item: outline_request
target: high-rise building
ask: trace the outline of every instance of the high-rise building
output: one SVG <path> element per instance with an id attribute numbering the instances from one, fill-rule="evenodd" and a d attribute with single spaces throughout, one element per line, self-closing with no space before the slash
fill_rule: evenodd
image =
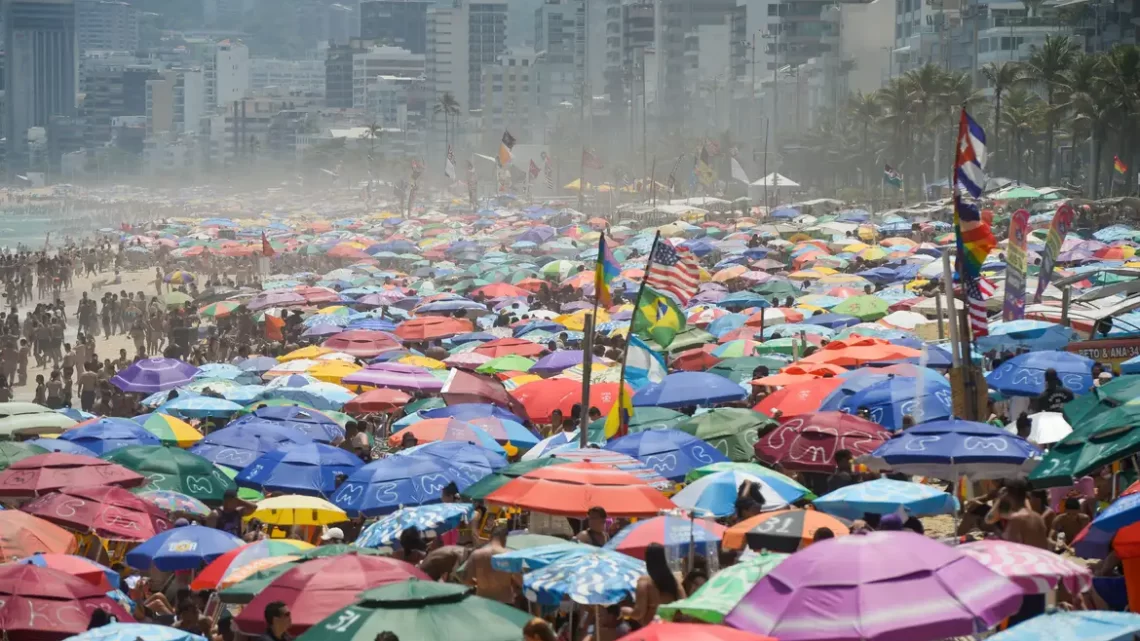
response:
<path id="1" fill-rule="evenodd" d="M 326 68 L 324 60 L 286 60 L 270 58 L 251 58 L 251 89 L 256 92 L 274 89 L 284 94 L 297 93 L 304 95 L 324 96 L 326 89 Z"/>
<path id="2" fill-rule="evenodd" d="M 360 39 L 365 40 L 372 40 L 382 44 L 404 48 L 416 54 L 425 54 L 426 48 L 427 10 L 433 4 L 433 0 L 372 0 L 360 2 Z"/>
<path id="3" fill-rule="evenodd" d="M 514 47 L 523 46 L 536 47 L 535 19 L 536 12 L 550 0 L 508 0 L 507 29 L 507 47 Z"/>
<path id="4" fill-rule="evenodd" d="M 581 98 L 581 85 L 585 76 L 585 29 L 583 0 L 548 0 L 534 13 L 537 87 L 539 105 L 548 111 L 563 103 L 579 104 Z"/>
<path id="5" fill-rule="evenodd" d="M 203 70 L 196 68 L 173 68 L 164 71 L 146 82 L 146 118 L 148 139 L 165 135 L 171 138 L 196 135 L 201 129 L 201 121 L 205 113 L 205 84 Z"/>
<path id="6" fill-rule="evenodd" d="M 86 72 L 82 88 L 83 98 L 82 113 L 86 121 L 85 145 L 89 148 L 105 145 L 112 140 L 112 120 L 127 116 L 143 116 L 146 112 L 146 84 L 148 80 L 158 77 L 158 72 L 148 67 L 111 67 L 103 66 Z"/>
<path id="7" fill-rule="evenodd" d="M 427 11 L 427 25 L 426 79 L 436 97 L 448 91 L 458 100 L 463 111 L 479 109 L 482 101 L 482 67 L 495 63 L 506 47 L 506 27 L 507 5 L 503 2 L 471 2 L 467 0 L 453 0 L 451 6 L 433 6 Z"/>
<path id="8" fill-rule="evenodd" d="M 696 64 L 701 45 L 701 26 L 725 26 L 730 33 L 737 0 L 660 0 L 657 4 L 657 41 L 655 49 L 658 56 L 658 66 L 660 98 L 664 113 L 672 116 L 675 122 L 680 122 L 691 95 L 697 86 L 699 68 Z M 707 38 L 706 43 L 716 41 Z"/>
<path id="9" fill-rule="evenodd" d="M 482 103 L 484 134 L 491 137 L 484 141 L 484 145 L 492 145 L 503 129 L 509 128 L 518 137 L 530 138 L 539 118 L 538 99 L 538 78 L 535 67 L 535 51 L 528 47 L 514 47 L 502 54 L 497 64 L 484 66 L 482 83 L 484 92 Z"/>
<path id="10" fill-rule="evenodd" d="M 3 130 L 7 140 L 7 160 L 9 173 L 26 170 L 28 157 L 27 150 L 28 130 L 33 127 L 47 127 L 52 116 L 76 116 L 78 51 L 73 0 L 7 0 L 3 5 L 5 60 L 5 109 Z"/>
<path id="11" fill-rule="evenodd" d="M 352 62 L 353 94 L 352 107 L 358 109 L 365 109 L 368 101 L 367 88 L 370 81 L 379 76 L 393 76 L 409 78 L 418 78 L 423 76 L 425 68 L 425 56 L 399 47 L 389 46 L 376 46 L 364 52 L 354 53 Z"/>
<path id="12" fill-rule="evenodd" d="M 91 50 L 134 51 L 139 48 L 139 26 L 140 14 L 136 7 L 127 2 L 119 0 L 75 0 L 76 21 L 80 51 Z"/>
<path id="13" fill-rule="evenodd" d="M 354 54 L 357 50 L 354 45 L 334 45 L 327 50 L 325 64 L 325 105 L 330 108 L 343 109 L 353 108 L 353 60 Z"/>

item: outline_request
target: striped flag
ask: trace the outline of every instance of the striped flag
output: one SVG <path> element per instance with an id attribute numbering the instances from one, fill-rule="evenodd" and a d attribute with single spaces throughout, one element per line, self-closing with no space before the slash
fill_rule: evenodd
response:
<path id="1" fill-rule="evenodd" d="M 986 153 L 984 131 L 963 108 L 961 111 L 955 161 L 955 192 L 953 200 L 953 219 L 957 249 L 957 270 L 961 279 L 973 337 L 988 336 L 988 322 L 985 300 L 993 294 L 993 285 L 981 277 L 981 267 L 989 253 L 997 244 L 988 224 L 983 221 L 977 207 L 963 199 L 962 189 L 975 199 L 981 195 L 985 181 L 984 168 Z"/>
<path id="2" fill-rule="evenodd" d="M 650 256 L 650 266 L 645 279 L 646 285 L 673 295 L 684 305 L 697 293 L 699 283 L 700 268 L 696 258 L 689 249 L 682 247 L 675 247 L 668 242 L 659 240 L 654 246 Z"/>
<path id="3" fill-rule="evenodd" d="M 454 180 L 456 179 L 456 171 L 455 160 L 452 147 L 449 144 L 445 164 L 445 174 L 449 179 Z"/>
<path id="4" fill-rule="evenodd" d="M 547 152 L 542 152 L 541 157 L 544 161 L 544 173 L 547 189 L 553 191 L 555 187 L 553 165 Z"/>

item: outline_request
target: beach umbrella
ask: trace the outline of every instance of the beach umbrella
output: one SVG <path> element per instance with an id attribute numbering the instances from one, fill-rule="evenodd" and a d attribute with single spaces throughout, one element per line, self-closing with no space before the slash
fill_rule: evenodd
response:
<path id="1" fill-rule="evenodd" d="M 209 318 L 221 318 L 229 315 L 241 307 L 241 302 L 225 300 L 212 303 L 199 308 L 198 312 L 201 316 Z"/>
<path id="2" fill-rule="evenodd" d="M 717 408 L 691 417 L 676 424 L 675 429 L 688 433 L 708 443 L 732 461 L 750 461 L 754 456 L 754 445 L 759 438 L 759 430 L 771 425 L 772 420 L 763 414 L 746 408 Z"/>
<path id="3" fill-rule="evenodd" d="M 336 488 L 336 479 L 339 474 L 350 475 L 364 464 L 354 453 L 322 443 L 314 442 L 268 452 L 256 459 L 239 473 L 235 479 L 237 484 L 264 491 L 315 496 L 331 496 Z"/>
<path id="4" fill-rule="evenodd" d="M 164 304 L 168 307 L 182 307 L 189 303 L 193 302 L 194 298 L 185 292 L 177 291 L 170 291 L 160 297 Z"/>
<path id="5" fill-rule="evenodd" d="M 429 419 L 417 422 L 393 434 L 389 439 L 389 446 L 397 447 L 406 434 L 413 434 L 419 442 L 454 441 L 473 443 L 502 454 L 506 453 L 492 436 L 476 425 L 455 419 L 443 418 L 439 419 Z"/>
<path id="6" fill-rule="evenodd" d="M 343 406 L 342 410 L 346 413 L 355 416 L 364 416 L 372 414 L 383 414 L 393 412 L 405 406 L 411 401 L 412 397 L 406 393 L 398 390 L 381 388 L 368 391 L 357 396 Z"/>
<path id="7" fill-rule="evenodd" d="M 1091 372 L 1094 361 L 1080 354 L 1056 351 L 1036 351 L 1020 354 L 1005 361 L 986 376 L 987 385 L 1006 396 L 1023 396 L 1036 397 L 1041 395 L 1045 388 L 1044 373 L 1051 369 L 1057 372 L 1062 384 L 1076 396 L 1083 395 L 1093 387 Z"/>
<path id="8" fill-rule="evenodd" d="M 353 604 L 329 615 L 299 638 L 305 641 L 372 641 L 382 632 L 390 632 L 402 639 L 414 639 L 429 629 L 434 638 L 456 641 L 516 641 L 522 637 L 522 629 L 531 620 L 531 615 L 508 605 L 473 595 L 471 587 L 420 580 L 414 578 L 364 591 Z"/>
<path id="9" fill-rule="evenodd" d="M 209 459 L 178 448 L 158 446 L 133 446 L 120 449 L 104 456 L 104 460 L 115 463 L 144 476 L 146 490 L 168 490 L 184 494 L 200 501 L 220 502 L 227 490 L 236 489 L 235 483 L 224 474 Z"/>
<path id="10" fill-rule="evenodd" d="M 250 516 L 267 524 L 288 526 L 295 525 L 318 526 L 349 521 L 348 517 L 343 510 L 320 497 L 291 494 L 266 498 L 257 502 L 256 509 Z"/>
<path id="11" fill-rule="evenodd" d="M 124 489 L 111 486 L 82 487 L 73 486 L 37 498 L 22 507 L 24 511 L 65 528 L 83 534 L 91 533 L 101 538 L 137 542 L 144 541 L 168 529 L 171 525 L 167 515 L 150 503 Z"/>
<path id="12" fill-rule="evenodd" d="M 117 572 L 107 567 L 83 557 L 70 554 L 38 553 L 31 556 L 20 559 L 15 563 L 48 568 L 60 571 L 83 580 L 97 587 L 110 591 L 119 589 L 120 578 Z"/>
<path id="13" fill-rule="evenodd" d="M 262 635 L 266 629 L 264 617 L 265 606 L 276 601 L 284 602 L 293 614 L 289 634 L 300 634 L 340 609 L 353 603 L 361 591 L 414 578 L 429 579 L 427 575 L 410 564 L 392 558 L 352 553 L 317 559 L 303 563 L 281 574 L 250 602 L 234 620 L 238 630 L 247 635 Z M 332 631 L 325 626 L 316 628 L 322 635 Z"/>
<path id="14" fill-rule="evenodd" d="M 131 419 L 104 417 L 88 421 L 68 430 L 59 436 L 59 439 L 78 444 L 99 455 L 109 453 L 121 447 L 139 445 L 160 445 L 159 438 Z"/>
<path id="15" fill-rule="evenodd" d="M 693 623 L 677 623 L 661 621 L 655 621 L 649 625 L 622 637 L 622 641 L 776 641 L 771 638 L 737 630 L 725 626 Z M 665 607 L 661 606 L 658 611 Z"/>
<path id="16" fill-rule="evenodd" d="M 151 394 L 172 389 L 189 383 L 198 372 L 198 368 L 178 360 L 165 358 L 150 358 L 137 361 L 111 378 L 111 383 L 125 392 Z"/>
<path id="17" fill-rule="evenodd" d="M 569 463 L 532 470 L 510 481 L 486 497 L 487 502 L 555 515 L 584 518 L 591 507 L 600 506 L 614 516 L 636 517 L 653 516 L 662 510 L 674 507 L 674 503 L 643 480 L 631 474 L 599 463 Z"/>
<path id="18" fill-rule="evenodd" d="M 363 385 L 396 389 L 414 392 L 415 391 L 436 392 L 442 389 L 444 383 L 426 368 L 399 363 L 375 363 L 342 378 L 342 383 L 349 386 L 358 385 Z"/>
<path id="19" fill-rule="evenodd" d="M 551 376 L 561 372 L 569 368 L 582 363 L 583 359 L 583 353 L 579 350 L 559 350 L 544 356 L 534 363 L 528 371 L 546 376 Z"/>
<path id="20" fill-rule="evenodd" d="M 362 514 L 366 516 L 377 516 L 393 512 L 401 507 L 439 502 L 441 490 L 450 482 L 456 482 L 461 490 L 471 484 L 466 476 L 444 461 L 432 456 L 411 454 L 403 456 L 394 456 L 369 463 L 356 470 L 337 490 L 332 501 L 351 516 Z"/>
<path id="21" fill-rule="evenodd" d="M 497 374 L 507 372 L 527 372 L 536 362 L 532 359 L 512 354 L 494 358 L 478 366 L 474 371 L 484 374 Z"/>
<path id="22" fill-rule="evenodd" d="M 225 418 L 233 415 L 242 409 L 241 405 L 229 400 L 207 396 L 182 397 L 162 405 L 159 409 L 181 417 L 192 418 L 203 418 L 214 417 Z"/>
<path id="23" fill-rule="evenodd" d="M 719 570 L 703 585 L 687 598 L 659 606 L 658 613 L 664 620 L 670 620 L 678 613 L 707 623 L 716 624 L 722 623 L 725 617 L 760 579 L 785 560 L 790 555 L 777 553 L 763 552 L 742 559 L 734 565 Z"/>
<path id="24" fill-rule="evenodd" d="M 397 338 L 388 333 L 369 330 L 348 330 L 332 336 L 322 343 L 323 347 L 362 358 L 371 358 L 388 351 L 401 349 L 401 343 Z"/>
<path id="25" fill-rule="evenodd" d="M 954 548 L 911 532 L 874 532 L 864 535 L 843 537 L 814 544 L 783 562 L 762 578 L 725 619 L 727 625 L 754 633 L 772 635 L 784 641 L 805 641 L 818 639 L 872 641 L 900 638 L 928 641 L 980 633 L 1018 611 L 1023 595 L 1021 588 Z M 830 607 L 823 609 L 814 606 L 824 598 Z"/>
<path id="26" fill-rule="evenodd" d="M 1089 568 L 1048 550 L 1017 543 L 995 539 L 988 539 L 961 544 L 957 549 L 975 559 L 994 572 L 1013 581 L 1027 594 L 1047 594 L 1061 585 L 1072 595 L 1079 595 L 1092 588 L 1093 576 Z"/>
<path id="27" fill-rule="evenodd" d="M 139 415 L 131 419 L 159 439 L 162 445 L 182 447 L 189 447 L 203 438 L 203 434 L 186 422 L 168 414 L 156 412 Z"/>
<path id="28" fill-rule="evenodd" d="M 277 425 L 268 421 L 244 422 L 235 421 L 225 428 L 208 434 L 202 441 L 191 447 L 189 451 L 215 464 L 229 467 L 240 471 L 263 454 L 275 450 L 284 445 L 292 445 L 307 444 L 314 441 L 311 437 L 285 426 Z"/>
<path id="29" fill-rule="evenodd" d="M 167 490 L 144 490 L 143 491 L 135 490 L 136 494 L 141 498 L 167 512 L 174 514 L 184 514 L 203 517 L 210 515 L 210 508 L 196 498 L 180 492 Z"/>
<path id="30" fill-rule="evenodd" d="M 526 357 L 532 357 L 540 355 L 547 351 L 545 346 L 522 338 L 507 337 L 494 340 L 479 345 L 472 349 L 473 353 L 480 354 L 494 358 L 512 355 Z"/>
<path id="31" fill-rule="evenodd" d="M 862 408 L 869 410 L 872 421 L 891 431 L 896 431 L 904 427 L 904 419 L 909 416 L 915 424 L 949 418 L 953 413 L 950 384 L 942 375 L 933 370 L 922 368 L 916 377 L 904 376 L 891 376 L 887 379 L 872 384 L 844 398 L 839 404 L 838 410 L 855 413 Z"/>
<path id="32" fill-rule="evenodd" d="M 701 519 L 692 519 L 670 515 L 662 515 L 628 525 L 615 535 L 604 547 L 611 550 L 644 560 L 646 550 L 651 543 L 663 545 L 672 558 L 681 558 L 689 554 L 691 547 L 700 557 L 717 552 L 725 528 L 712 521 Z"/>
<path id="33" fill-rule="evenodd" d="M 1027 440 L 1032 443 L 1039 445 L 1048 445 L 1059 442 L 1072 433 L 1073 429 L 1062 413 L 1056 412 L 1039 412 L 1028 416 L 1031 422 L 1031 430 Z"/>
<path id="34" fill-rule="evenodd" d="M 6 470 L 0 471 L 0 496 L 18 498 L 34 497 L 70 486 L 91 486 L 114 485 L 122 487 L 134 487 L 144 483 L 144 477 L 122 466 L 93 457 L 59 453 L 48 453 L 25 458 L 10 465 Z"/>
<path id="35" fill-rule="evenodd" d="M 47 454 L 48 450 L 38 445 L 25 442 L 0 442 L 0 470 L 6 469 L 11 464 L 26 458 L 40 454 Z"/>
<path id="36" fill-rule="evenodd" d="M 425 341 L 446 338 L 460 334 L 471 332 L 474 328 L 471 322 L 464 319 L 434 316 L 425 316 L 411 319 L 400 323 L 392 333 L 405 341 Z"/>
<path id="37" fill-rule="evenodd" d="M 449 466 L 461 489 L 491 473 L 507 466 L 507 458 L 500 453 L 472 443 L 453 441 L 437 441 L 437 442 L 421 444 L 394 452 L 393 457 L 414 456 L 431 458 Z"/>
<path id="38" fill-rule="evenodd" d="M 883 515 L 904 512 L 908 515 L 918 517 L 942 514 L 955 514 L 959 508 L 957 499 L 939 488 L 912 482 L 880 478 L 837 489 L 814 500 L 813 505 L 820 511 L 850 519 L 860 519 L 867 513 Z"/>
<path id="39" fill-rule="evenodd" d="M 239 570 L 255 562 L 271 558 L 289 556 L 296 559 L 298 554 L 313 548 L 313 545 L 306 542 L 292 539 L 266 539 L 242 545 L 229 551 L 213 560 L 195 576 L 189 587 L 193 590 L 207 590 L 216 589 L 229 577 Z"/>
<path id="40" fill-rule="evenodd" d="M 299 401 L 279 399 L 268 399 L 263 406 L 258 407 L 250 414 L 233 421 L 229 426 L 252 425 L 285 428 L 288 435 L 295 436 L 296 430 L 318 442 L 336 442 L 345 436 L 344 428 L 334 417 L 335 412 L 318 410 L 307 404 Z"/>
<path id="41" fill-rule="evenodd" d="M 69 554 L 74 553 L 78 547 L 74 534 L 57 525 L 35 516 L 16 510 L 0 511 L 0 562 L 6 562 L 42 553 Z"/>
<path id="42" fill-rule="evenodd" d="M 769 511 L 788 507 L 789 504 L 798 500 L 806 494 L 803 490 L 774 478 L 766 478 L 735 470 L 729 470 L 708 475 L 692 482 L 671 498 L 679 506 L 700 515 L 712 515 L 718 517 L 726 517 L 735 513 L 735 503 L 739 495 L 739 487 L 748 481 L 759 488 L 765 500 L 764 507 Z"/>
<path id="43" fill-rule="evenodd" d="M 222 603 L 243 605 L 248 603 L 278 577 L 293 568 L 305 562 L 295 555 L 268 558 L 264 563 L 255 562 L 233 573 L 226 580 L 227 585 L 217 592 Z M 365 554 L 371 551 L 358 548 L 352 548 L 359 553 Z M 313 549 L 315 550 L 325 550 L 335 547 L 330 545 Z M 262 566 L 271 561 L 275 563 L 266 567 Z M 274 561 L 284 561 L 278 564 Z"/>
<path id="44" fill-rule="evenodd" d="M 415 528 L 427 536 L 434 536 L 453 530 L 473 518 L 475 512 L 473 504 L 461 503 L 450 503 L 437 505 L 415 506 L 402 508 L 381 518 L 363 530 L 353 545 L 363 548 L 386 548 L 390 550 L 398 546 L 400 535 L 409 528 Z"/>
<path id="45" fill-rule="evenodd" d="M 831 309 L 831 313 L 854 317 L 864 321 L 873 321 L 885 317 L 889 312 L 889 302 L 879 297 L 871 295 L 849 297 Z"/>
<path id="46" fill-rule="evenodd" d="M 738 550 L 748 547 L 754 550 L 767 550 L 786 553 L 794 552 L 813 543 L 816 530 L 825 527 L 830 529 L 837 538 L 851 533 L 844 522 L 834 517 L 815 510 L 792 509 L 761 514 L 744 520 L 726 530 L 722 539 L 722 544 L 725 549 Z"/>
<path id="47" fill-rule="evenodd" d="M 582 402 L 582 382 L 564 378 L 550 378 L 524 384 L 510 393 L 523 407 L 531 420 L 537 423 L 549 423 L 554 410 L 560 410 L 564 416 L 570 416 L 573 406 Z M 608 414 L 618 397 L 618 382 L 594 384 L 589 386 L 590 407 L 595 407 L 604 415 Z M 626 393 L 632 395 L 634 390 L 626 384 Z"/>
<path id="48" fill-rule="evenodd" d="M 780 466 L 791 471 L 816 472 L 830 473 L 836 470 L 834 455 L 838 450 L 846 450 L 857 456 L 871 453 L 880 445 L 888 441 L 891 435 L 876 423 L 842 412 L 813 412 L 783 418 L 776 429 L 770 431 L 757 441 L 754 448 L 757 458 L 766 463 Z"/>
<path id="49" fill-rule="evenodd" d="M 492 568 L 499 571 L 520 574 L 542 568 L 563 559 L 599 551 L 608 551 L 603 548 L 599 548 L 574 541 L 569 542 L 555 538 L 557 542 L 536 546 L 530 546 L 522 548 L 510 548 L 510 537 L 508 537 L 508 547 L 510 551 L 494 555 L 491 560 Z"/>
<path id="50" fill-rule="evenodd" d="M 1030 350 L 1061 350 L 1071 342 L 1078 339 L 1076 333 L 1073 329 L 1054 323 L 1038 320 L 1025 319 L 991 324 L 988 335 L 980 337 L 976 341 L 978 349 L 984 352 L 995 351 L 1017 351 L 1022 348 Z"/>
<path id="51" fill-rule="evenodd" d="M 619 602 L 633 594 L 638 578 L 646 573 L 644 563 L 631 557 L 606 550 L 593 550 L 587 553 L 565 557 L 544 567 L 525 574 L 523 578 L 523 593 L 527 600 L 544 605 L 559 605 L 564 598 L 583 605 L 607 605 Z"/>
<path id="52" fill-rule="evenodd" d="M 640 390 L 633 396 L 633 406 L 683 407 L 695 405 L 708 406 L 744 399 L 748 395 L 741 386 L 723 377 L 702 372 L 680 372 L 667 375 L 660 383 L 651 383 Z"/>
<path id="53" fill-rule="evenodd" d="M 237 366 L 244 371 L 249 372 L 266 372 L 273 368 L 278 364 L 277 360 L 271 357 L 263 356 L 258 356 L 249 358 L 237 363 Z"/>
<path id="54" fill-rule="evenodd" d="M 22 437 L 35 436 L 43 434 L 57 434 L 76 425 L 76 421 L 65 415 L 38 404 L 23 402 L 0 403 L 0 438 L 7 440 L 16 440 Z"/>
<path id="55" fill-rule="evenodd" d="M 818 411 L 825 400 L 838 388 L 844 384 L 845 379 L 838 377 L 822 378 L 788 385 L 770 394 L 753 407 L 754 411 L 769 415 L 778 410 L 786 417 Z"/>
<path id="56" fill-rule="evenodd" d="M 1140 631 L 1140 615 L 1129 612 L 1091 611 L 1055 611 L 1036 616 L 989 637 L 995 641 L 1035 641 L 1046 638 L 1055 641 L 1131 641 Z"/>
<path id="57" fill-rule="evenodd" d="M 802 492 L 806 498 L 814 498 L 813 494 L 804 486 L 792 478 L 786 475 L 753 462 L 731 462 L 715 463 L 691 470 L 685 477 L 685 482 L 689 483 L 712 474 L 725 471 L 737 471 L 767 479 L 771 479 L 783 485 L 794 488 Z"/>
<path id="58" fill-rule="evenodd" d="M 167 530 L 151 538 L 127 553 L 125 561 L 130 567 L 140 570 L 145 570 L 153 567 L 161 571 L 168 572 L 179 570 L 196 570 L 243 543 L 241 539 L 226 532 L 199 525 L 188 525 Z"/>
<path id="59" fill-rule="evenodd" d="M 1039 463 L 1041 451 L 1023 439 L 988 424 L 952 419 L 921 424 L 910 428 L 857 460 L 874 469 L 889 469 L 900 473 L 925 476 L 956 481 L 961 475 L 971 479 L 1010 478 L 1026 473 Z"/>
<path id="60" fill-rule="evenodd" d="M 12 641 L 60 641 L 87 630 L 90 618 L 89 611 L 101 609 L 120 621 L 133 622 L 133 617 L 106 594 L 106 590 L 80 578 L 59 570 L 28 564 L 7 564 L 0 567 L 0 626 L 6 638 Z"/>
<path id="61" fill-rule="evenodd" d="M 163 625 L 144 623 L 132 623 L 117 622 L 91 629 L 71 637 L 67 641 L 208 641 L 204 636 Z"/>
<path id="62" fill-rule="evenodd" d="M 517 478 L 533 470 L 553 465 L 558 465 L 572 462 L 568 459 L 564 459 L 554 456 L 550 456 L 528 460 L 524 460 L 510 464 L 493 473 L 488 475 L 461 491 L 462 496 L 475 500 L 483 500 L 488 495 L 503 486 L 512 479 Z"/>
<path id="63" fill-rule="evenodd" d="M 643 431 L 612 440 L 606 444 L 605 449 L 628 455 L 641 461 L 667 479 L 676 480 L 682 479 L 692 469 L 713 463 L 728 461 L 727 457 L 709 443 L 686 432 L 674 429 L 658 429 L 660 430 Z"/>

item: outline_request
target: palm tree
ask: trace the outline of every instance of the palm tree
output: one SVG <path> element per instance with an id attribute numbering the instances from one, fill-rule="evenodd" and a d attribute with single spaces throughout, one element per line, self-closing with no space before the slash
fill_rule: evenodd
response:
<path id="1" fill-rule="evenodd" d="M 375 142 L 378 137 L 382 137 L 383 133 L 383 127 L 375 121 L 366 126 L 360 137 L 369 139 L 370 144 L 369 151 L 370 160 L 373 156 Z"/>
<path id="2" fill-rule="evenodd" d="M 1016 180 L 1021 181 L 1025 178 L 1023 171 L 1026 165 L 1025 159 L 1032 153 L 1028 147 L 1027 137 L 1031 136 L 1039 130 L 1045 107 L 1035 94 L 1023 88 L 1016 88 L 1009 92 L 1002 118 L 1002 125 L 1009 134 L 1009 156 Z"/>
<path id="3" fill-rule="evenodd" d="M 1002 118 L 1002 99 L 1004 93 L 1024 83 L 1026 79 L 1026 70 L 1021 64 L 1013 62 L 1001 63 L 988 63 L 981 68 L 982 75 L 993 90 L 994 100 L 994 106 L 992 134 L 987 142 L 987 155 L 992 158 L 996 157 L 999 147 L 1000 133 Z"/>
<path id="4" fill-rule="evenodd" d="M 882 115 L 883 107 L 876 91 L 866 95 L 860 91 L 850 96 L 848 103 L 848 114 L 861 133 L 861 156 L 863 160 L 863 187 L 866 188 L 868 179 L 873 173 L 873 166 L 868 167 L 867 164 L 873 156 L 869 152 L 869 129 Z"/>
<path id="5" fill-rule="evenodd" d="M 443 115 L 445 123 L 445 144 L 450 145 L 450 119 L 453 117 L 457 119 L 460 112 L 459 104 L 454 95 L 449 92 L 444 92 L 438 99 L 434 106 L 433 110 L 436 115 Z"/>
<path id="6" fill-rule="evenodd" d="M 915 98 L 910 83 L 901 77 L 893 79 L 877 93 L 883 112 L 880 122 L 881 126 L 890 132 L 890 161 L 905 174 L 909 169 L 909 161 L 912 148 L 911 141 L 911 130 L 915 123 L 914 112 Z"/>
<path id="7" fill-rule="evenodd" d="M 1068 36 L 1047 36 L 1041 48 L 1033 47 L 1028 63 L 1029 76 L 1044 89 L 1048 108 L 1046 115 L 1046 134 L 1043 177 L 1046 184 L 1050 184 L 1053 161 L 1056 108 L 1059 88 L 1063 86 L 1066 73 L 1077 59 L 1079 48 Z"/>

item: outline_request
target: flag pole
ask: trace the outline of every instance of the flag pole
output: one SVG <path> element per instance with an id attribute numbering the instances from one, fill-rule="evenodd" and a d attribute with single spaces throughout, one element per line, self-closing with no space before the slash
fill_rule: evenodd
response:
<path id="1" fill-rule="evenodd" d="M 586 183 L 584 175 L 585 169 L 585 148 L 583 145 L 581 149 L 580 160 L 579 185 L 578 208 L 579 212 L 585 213 L 584 211 L 585 189 Z"/>
<path id="2" fill-rule="evenodd" d="M 622 355 L 622 360 L 619 378 L 617 406 L 620 418 L 624 406 L 626 366 L 630 341 L 633 331 L 633 319 L 631 318 L 630 326 L 628 330 Z M 644 291 L 653 260 L 654 251 L 660 240 L 660 232 L 656 231 L 650 250 L 644 272 L 634 303 L 634 316 L 636 316 L 639 303 Z M 628 428 L 623 418 L 618 431 L 619 436 L 624 435 Z"/>
<path id="3" fill-rule="evenodd" d="M 960 311 L 955 310 L 952 286 L 947 292 L 949 307 L 952 340 L 954 325 L 958 326 L 958 348 L 965 397 L 963 405 L 968 416 L 964 417 L 968 420 L 979 420 L 980 408 L 976 407 L 976 398 L 972 364 L 972 340 L 969 319 L 969 297 L 965 274 L 959 273 L 962 295 L 962 307 Z M 954 145 L 954 156 L 951 163 L 950 181 L 954 211 L 954 219 L 957 224 L 956 235 L 961 238 L 961 220 L 959 209 L 961 198 L 961 190 L 956 179 L 957 166 L 966 112 L 964 104 L 960 110 L 959 122 Z M 960 265 L 965 265 L 966 256 L 957 256 Z M 956 249 L 961 252 L 965 249 L 957 242 Z"/>
<path id="4" fill-rule="evenodd" d="M 592 375 L 592 353 L 597 313 L 597 296 L 595 296 L 595 304 L 593 313 L 587 315 L 585 321 L 583 342 L 582 395 L 579 420 L 579 447 L 583 449 L 587 448 L 589 443 L 588 435 L 591 379 Z"/>
<path id="5" fill-rule="evenodd" d="M 652 161 L 651 171 L 650 176 L 651 183 L 650 187 L 651 189 L 651 206 L 655 208 L 656 206 L 656 196 L 657 192 L 656 188 L 655 171 L 656 161 L 656 157 L 654 154 Z"/>

